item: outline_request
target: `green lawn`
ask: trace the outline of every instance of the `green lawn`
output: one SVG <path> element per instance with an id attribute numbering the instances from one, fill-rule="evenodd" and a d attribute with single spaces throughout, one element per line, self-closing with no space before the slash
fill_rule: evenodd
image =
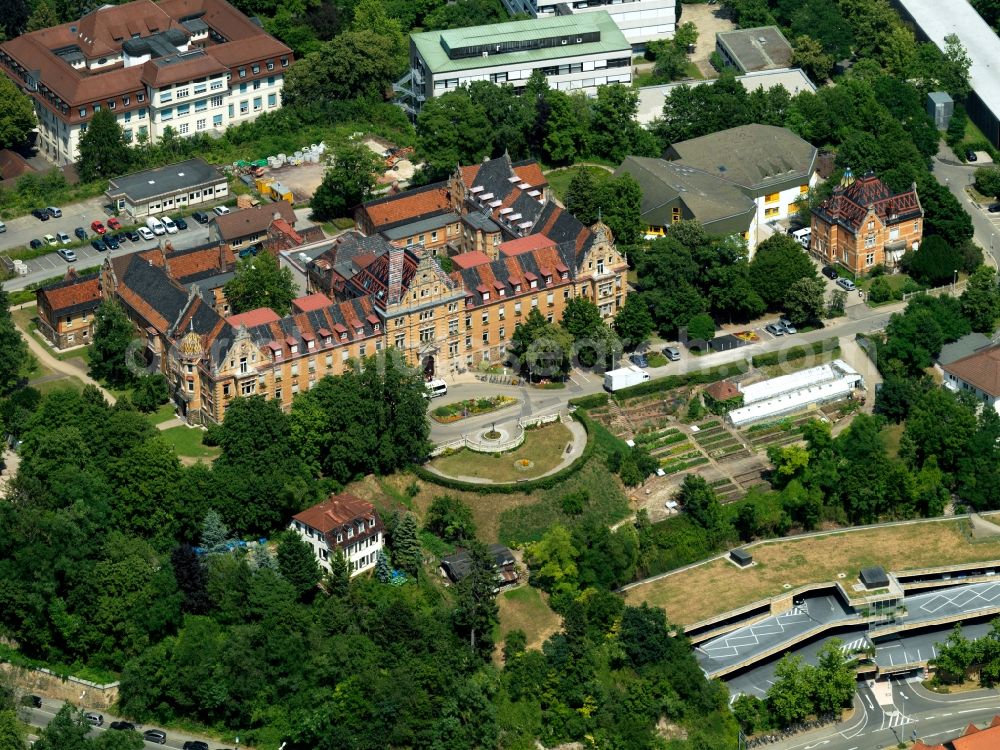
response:
<path id="1" fill-rule="evenodd" d="M 528 430 L 523 444 L 515 450 L 501 454 L 485 454 L 463 449 L 453 454 L 437 458 L 430 462 L 431 467 L 449 476 L 460 476 L 487 479 L 497 482 L 510 482 L 537 477 L 555 468 L 562 459 L 567 444 L 572 438 L 568 428 L 557 422 L 535 430 Z M 514 463 L 524 458 L 534 463 L 529 468 L 518 468 Z"/>
<path id="2" fill-rule="evenodd" d="M 611 172 L 601 168 L 585 166 L 578 166 L 549 172 L 546 176 L 553 192 L 559 199 L 564 201 L 569 184 L 573 177 L 578 171 L 583 170 L 590 172 L 596 182 L 600 183 L 605 181 L 611 177 Z"/>
<path id="3" fill-rule="evenodd" d="M 509 633 L 514 630 L 522 630 L 525 634 L 528 648 L 540 648 L 547 638 L 559 630 L 561 618 L 549 607 L 546 596 L 533 587 L 521 586 L 503 593 L 496 598 L 499 610 L 499 623 L 496 629 L 495 640 L 499 646 Z"/>
<path id="4" fill-rule="evenodd" d="M 184 426 L 178 426 L 161 431 L 161 435 L 175 450 L 179 457 L 212 461 L 220 454 L 221 450 L 217 447 L 206 446 L 202 444 L 203 431 L 198 429 Z"/>
<path id="5" fill-rule="evenodd" d="M 175 417 L 175 406 L 172 401 L 162 405 L 154 412 L 146 416 L 152 424 L 156 425 L 167 421 Z"/>
<path id="6" fill-rule="evenodd" d="M 22 331 L 26 331 L 54 357 L 61 361 L 65 361 L 76 358 L 81 360 L 85 363 L 89 363 L 89 347 L 78 348 L 65 352 L 59 352 L 51 347 L 51 346 L 38 330 L 35 321 L 37 314 L 36 306 L 32 305 L 27 307 L 11 311 L 16 324 Z"/>

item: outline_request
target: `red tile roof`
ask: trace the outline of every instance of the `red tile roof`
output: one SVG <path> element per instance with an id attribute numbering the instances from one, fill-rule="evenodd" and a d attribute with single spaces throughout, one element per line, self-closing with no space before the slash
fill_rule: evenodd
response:
<path id="1" fill-rule="evenodd" d="M 871 209 L 885 225 L 894 224 L 924 215 L 916 191 L 912 189 L 896 195 L 877 177 L 869 172 L 846 185 L 836 187 L 832 195 L 813 211 L 827 222 L 840 224 L 855 233 L 861 230 L 861 225 Z"/>
<path id="2" fill-rule="evenodd" d="M 221 216 L 216 216 L 213 220 L 219 231 L 220 236 L 226 241 L 230 241 L 265 232 L 274 220 L 283 219 L 290 224 L 294 224 L 296 220 L 293 208 L 286 201 L 278 201 L 274 203 L 262 204 L 249 208 L 231 212 Z"/>
<path id="3" fill-rule="evenodd" d="M 987 729 L 980 729 L 973 724 L 968 725 L 962 737 L 952 740 L 951 743 L 955 750 L 997 750 L 1000 746 L 1000 717 L 995 717 Z"/>
<path id="4" fill-rule="evenodd" d="M 338 495 L 333 495 L 325 501 L 295 515 L 293 519 L 309 526 L 325 534 L 358 519 L 366 519 L 377 514 L 372 504 L 346 492 Z"/>
<path id="5" fill-rule="evenodd" d="M 248 328 L 269 323 L 281 321 L 281 318 L 271 308 L 264 307 L 228 317 L 225 320 L 234 328 L 244 325 Z"/>
<path id="6" fill-rule="evenodd" d="M 530 235 L 501 243 L 498 247 L 499 251 L 502 255 L 512 256 L 527 252 L 553 247 L 557 245 L 542 233 Z"/>
<path id="7" fill-rule="evenodd" d="M 727 380 L 723 380 L 714 382 L 705 388 L 705 393 L 717 401 L 726 401 L 740 395 L 739 389 L 731 382 Z"/>
<path id="8" fill-rule="evenodd" d="M 303 313 L 321 309 L 332 306 L 334 302 L 328 297 L 320 293 L 315 293 L 292 300 L 292 305 L 293 311 Z"/>
<path id="9" fill-rule="evenodd" d="M 459 268 L 471 268 L 480 265 L 490 263 L 491 259 L 484 253 L 480 251 L 473 251 L 456 255 L 451 257 L 453 264 Z"/>
<path id="10" fill-rule="evenodd" d="M 976 352 L 946 365 L 942 365 L 942 369 L 963 381 L 994 397 L 1000 397 L 1000 345 L 993 345 Z"/>
<path id="11" fill-rule="evenodd" d="M 376 231 L 385 226 L 451 210 L 452 206 L 447 191 L 442 184 L 403 193 L 366 204 L 361 208 Z"/>
<path id="12" fill-rule="evenodd" d="M 53 314 L 58 314 L 62 311 L 81 306 L 90 306 L 97 307 L 101 298 L 98 278 L 96 274 L 73 280 L 68 280 L 46 288 L 39 290 L 38 296 L 44 299 Z"/>

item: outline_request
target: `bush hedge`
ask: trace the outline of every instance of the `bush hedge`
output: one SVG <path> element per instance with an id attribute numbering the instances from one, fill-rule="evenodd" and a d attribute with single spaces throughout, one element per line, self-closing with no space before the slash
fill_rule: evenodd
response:
<path id="1" fill-rule="evenodd" d="M 673 375 L 649 381 L 617 391 L 612 396 L 619 402 L 626 399 L 653 394 L 693 384 L 710 383 L 725 377 L 746 372 L 747 368 L 745 362 L 741 361 L 680 375 Z"/>
<path id="2" fill-rule="evenodd" d="M 762 367 L 803 358 L 812 355 L 819 355 L 825 352 L 839 352 L 839 345 L 837 337 L 815 342 L 810 345 L 796 346 L 789 349 L 757 355 L 752 358 L 753 367 Z"/>
<path id="3" fill-rule="evenodd" d="M 608 394 L 604 392 L 600 392 L 585 396 L 574 398 L 568 401 L 569 405 L 575 406 L 579 408 L 588 409 L 604 407 L 608 404 Z"/>
<path id="4" fill-rule="evenodd" d="M 535 479 L 515 483 L 491 484 L 470 483 L 437 474 L 419 465 L 411 465 L 411 470 L 417 477 L 427 482 L 458 491 L 464 491 L 482 494 L 508 494 L 519 493 L 530 494 L 533 490 L 550 489 L 564 481 L 578 471 L 593 455 L 596 441 L 592 439 L 591 423 L 584 415 L 577 413 L 572 416 L 585 427 L 587 434 L 587 444 L 582 454 L 568 466 L 553 474 Z"/>

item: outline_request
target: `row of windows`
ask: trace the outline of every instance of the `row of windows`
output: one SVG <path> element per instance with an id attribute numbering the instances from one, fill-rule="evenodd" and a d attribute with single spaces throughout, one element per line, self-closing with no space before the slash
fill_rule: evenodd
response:
<path id="1" fill-rule="evenodd" d="M 88 115 L 88 110 L 86 106 L 79 108 L 79 117 L 85 117 Z M 141 103 L 145 101 L 145 93 L 138 93 L 136 96 L 136 101 Z M 122 99 L 123 106 L 129 106 L 131 102 L 130 96 L 124 96 Z M 100 104 L 94 104 L 92 107 L 92 112 L 96 114 L 97 112 L 101 111 L 102 108 Z M 109 109 L 112 110 L 116 109 L 116 102 L 110 99 L 107 103 Z"/>
<path id="2" fill-rule="evenodd" d="M 260 64 L 255 63 L 251 66 L 250 70 L 253 75 L 260 74 Z M 266 69 L 269 71 L 274 70 L 276 64 L 271 60 L 266 61 Z M 247 68 L 239 68 L 238 72 L 239 78 L 245 78 L 247 75 Z M 288 67 L 289 63 L 289 59 L 286 56 L 279 59 L 282 67 Z"/>

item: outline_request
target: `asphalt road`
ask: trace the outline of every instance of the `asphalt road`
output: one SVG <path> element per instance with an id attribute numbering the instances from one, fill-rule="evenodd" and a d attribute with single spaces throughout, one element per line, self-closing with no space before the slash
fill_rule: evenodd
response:
<path id="1" fill-rule="evenodd" d="M 938 181 L 946 186 L 965 208 L 971 217 L 974 228 L 974 238 L 987 252 L 992 259 L 994 267 L 1000 266 L 1000 214 L 991 214 L 972 200 L 965 189 L 973 182 L 975 169 L 982 164 L 960 164 L 948 146 L 942 142 L 937 156 L 932 160 L 932 173 Z"/>
<path id="2" fill-rule="evenodd" d="M 502 394 L 517 397 L 521 403 L 516 407 L 443 425 L 432 421 L 431 438 L 434 443 L 446 443 L 495 423 L 500 424 L 512 422 L 519 417 L 542 414 L 564 408 L 568 399 L 603 391 L 603 374 L 574 369 L 564 389 L 547 390 L 526 386 L 499 385 L 478 381 L 469 373 L 457 377 L 443 376 L 449 387 L 447 395 L 432 402 L 431 409 L 440 404 Z M 858 333 L 880 330 L 887 324 L 892 313 L 903 310 L 903 302 L 872 309 L 864 305 L 856 305 L 849 309 L 849 316 L 828 324 L 825 328 L 806 333 L 775 337 L 763 330 L 764 322 L 755 329 L 760 337 L 760 342 L 732 350 L 695 357 L 683 351 L 681 360 L 656 368 L 645 368 L 653 379 L 749 360 L 753 355 L 782 350 L 839 336 L 853 336 Z M 658 349 L 664 344 L 658 343 L 651 348 Z"/>
<path id="3" fill-rule="evenodd" d="M 19 715 L 27 723 L 35 727 L 43 728 L 47 725 L 63 706 L 64 702 L 58 700 L 42 698 L 42 707 L 38 709 L 24 706 L 19 706 Z M 181 749 L 185 741 L 196 740 L 201 740 L 208 743 L 213 749 L 221 746 L 218 741 L 207 737 L 178 732 L 173 730 L 166 730 L 166 742 L 162 745 L 155 743 L 144 741 L 145 750 L 162 750 L 163 747 Z M 120 719 L 104 711 L 82 707 L 86 710 L 102 714 L 104 718 L 104 724 L 99 727 L 93 727 L 88 736 L 95 737 L 106 731 L 118 731 L 109 729 L 110 723 Z M 159 728 L 152 725 L 144 725 L 136 724 L 137 731 L 141 732 L 148 729 Z"/>

